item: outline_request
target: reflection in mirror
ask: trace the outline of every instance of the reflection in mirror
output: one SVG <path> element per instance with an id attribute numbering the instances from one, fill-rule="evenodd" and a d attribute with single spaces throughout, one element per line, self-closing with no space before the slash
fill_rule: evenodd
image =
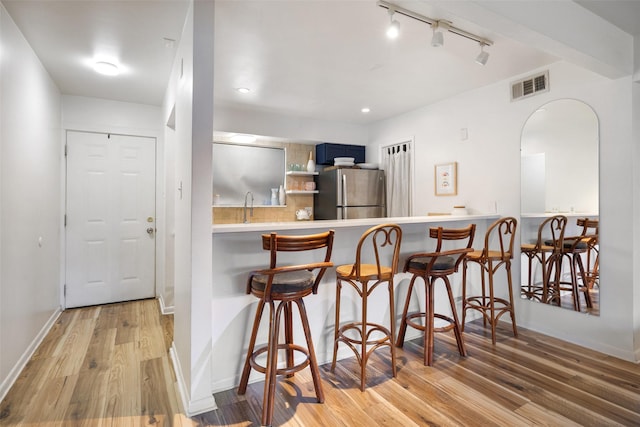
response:
<path id="1" fill-rule="evenodd" d="M 285 163 L 286 153 L 284 148 L 242 144 L 215 142 L 212 149 L 213 169 L 213 204 L 219 206 L 243 206 L 249 192 L 255 199 L 255 203 L 259 205 L 270 205 L 271 195 L 274 189 L 278 191 L 280 186 L 285 183 Z"/>
<path id="2" fill-rule="evenodd" d="M 521 268 L 522 298 L 545 303 L 592 314 L 599 314 L 599 265 L 598 222 L 599 185 L 598 152 L 599 138 L 598 119 L 591 107 L 579 100 L 563 99 L 550 102 L 537 109 L 528 119 L 523 128 L 521 138 L 521 234 L 522 249 Z M 543 230 L 542 224 L 552 216 L 566 217 L 566 228 L 562 235 L 558 229 L 553 238 L 550 230 Z M 538 243 L 539 230 L 543 236 Z M 558 239 L 559 234 L 563 236 L 563 241 Z"/>

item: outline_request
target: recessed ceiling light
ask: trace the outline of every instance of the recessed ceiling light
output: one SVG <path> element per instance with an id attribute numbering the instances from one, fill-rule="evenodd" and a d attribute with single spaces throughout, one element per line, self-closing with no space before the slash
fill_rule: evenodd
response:
<path id="1" fill-rule="evenodd" d="M 370 112 L 370 108 L 366 107 L 365 107 L 361 109 L 361 112 L 364 113 L 368 113 Z"/>
<path id="2" fill-rule="evenodd" d="M 240 93 L 245 94 L 249 93 L 251 90 L 249 88 L 243 87 L 238 87 L 240 88 L 236 88 L 235 90 Z"/>
<path id="3" fill-rule="evenodd" d="M 94 63 L 93 67 L 95 71 L 101 74 L 111 76 L 115 76 L 119 74 L 119 68 L 114 64 L 109 62 L 103 61 L 98 61 Z"/>

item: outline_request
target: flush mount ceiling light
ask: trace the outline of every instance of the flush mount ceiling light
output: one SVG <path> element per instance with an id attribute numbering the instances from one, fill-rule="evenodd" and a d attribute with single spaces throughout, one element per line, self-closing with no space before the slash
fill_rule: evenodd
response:
<path id="1" fill-rule="evenodd" d="M 494 43 L 487 39 L 454 26 L 452 22 L 430 18 L 393 4 L 383 0 L 380 0 L 376 3 L 381 7 L 388 9 L 390 15 L 399 14 L 406 16 L 431 26 L 433 30 L 433 35 L 431 44 L 436 47 L 443 46 L 444 42 L 444 33 L 449 32 L 474 41 L 481 44 L 481 48 L 486 46 L 490 46 Z M 481 49 L 482 58 L 479 54 L 475 61 L 484 60 L 484 64 L 488 59 L 489 54 Z"/>
<path id="2" fill-rule="evenodd" d="M 482 43 L 480 43 L 480 46 L 481 50 L 475 60 L 476 62 L 477 63 L 484 66 L 487 62 L 489 58 L 489 53 L 484 51 L 484 46 L 486 46 Z"/>
<path id="3" fill-rule="evenodd" d="M 249 88 L 243 87 L 239 87 L 235 89 L 238 92 L 243 94 L 247 94 L 250 93 L 251 90 Z"/>
<path id="4" fill-rule="evenodd" d="M 395 9 L 389 7 L 388 11 L 390 19 L 390 24 L 387 30 L 386 34 L 389 39 L 394 39 L 398 37 L 399 33 L 400 25 L 398 21 L 394 19 L 393 18 L 395 13 Z"/>
<path id="5" fill-rule="evenodd" d="M 361 109 L 361 112 L 367 114 L 365 113 L 369 113 L 371 110 L 369 109 L 371 108 L 365 107 Z"/>
<path id="6" fill-rule="evenodd" d="M 98 73 L 109 76 L 117 76 L 120 71 L 117 65 L 110 62 L 104 61 L 96 61 L 93 65 L 94 70 Z"/>

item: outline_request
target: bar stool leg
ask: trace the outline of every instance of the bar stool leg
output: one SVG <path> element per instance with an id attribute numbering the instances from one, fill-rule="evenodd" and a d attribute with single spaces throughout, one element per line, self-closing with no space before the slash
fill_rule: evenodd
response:
<path id="1" fill-rule="evenodd" d="M 534 278 L 532 270 L 533 266 L 533 257 L 529 255 L 527 255 L 528 261 L 528 296 L 529 298 L 533 298 L 534 293 L 533 292 L 533 282 Z M 543 279 L 544 277 L 544 273 L 542 273 L 543 275 Z"/>
<path id="2" fill-rule="evenodd" d="M 511 318 L 512 323 L 512 327 L 515 338 L 518 336 L 517 332 L 516 319 L 514 309 L 514 305 L 513 288 L 512 283 L 511 266 L 511 262 L 507 260 L 505 267 L 507 275 L 507 279 L 509 294 L 509 304 L 510 302 L 509 310 Z"/>
<path id="3" fill-rule="evenodd" d="M 492 340 L 492 344 L 496 345 L 496 326 L 495 309 L 494 290 L 493 265 L 492 260 L 488 260 L 488 264 L 487 273 L 489 277 L 489 298 L 488 302 L 490 313 L 490 318 L 489 320 L 491 328 Z M 487 304 L 485 302 L 484 291 L 483 294 L 483 304 Z M 485 312 L 483 310 L 483 318 L 486 318 Z M 483 279 L 484 277 L 484 271 L 483 273 Z"/>
<path id="4" fill-rule="evenodd" d="M 391 278 L 388 283 L 389 296 L 390 306 L 390 329 L 389 346 L 391 354 L 392 364 L 392 374 L 395 378 L 397 374 L 396 359 L 395 348 L 394 344 L 395 330 L 395 316 L 394 293 L 393 278 Z"/>
<path id="5" fill-rule="evenodd" d="M 269 426 L 272 424 L 272 419 L 274 406 L 277 369 L 278 341 L 280 318 L 284 303 L 280 303 L 276 309 L 273 302 L 269 301 L 268 303 L 270 307 L 269 330 L 268 346 L 265 379 L 263 402 L 262 419 L 262 425 Z"/>
<path id="6" fill-rule="evenodd" d="M 580 254 L 574 254 L 574 261 L 577 266 L 576 271 L 576 279 L 575 283 L 576 293 L 576 299 L 578 302 L 578 310 L 579 308 L 579 288 L 577 282 L 577 274 L 579 271 L 583 286 L 585 290 L 583 291 L 584 295 L 585 301 L 587 308 L 592 308 L 592 302 L 590 297 L 586 271 Z"/>
<path id="7" fill-rule="evenodd" d="M 459 320 L 458 317 L 454 298 L 451 287 L 450 282 L 447 276 L 443 276 L 442 278 L 444 281 L 446 286 L 454 322 L 454 332 L 456 339 L 459 352 L 463 357 L 467 355 L 464 343 Z M 431 328 L 433 332 L 433 320 Z M 433 343 L 433 336 L 431 340 Z M 433 296 L 431 298 L 433 301 Z"/>
<path id="8" fill-rule="evenodd" d="M 541 264 L 542 291 L 541 302 L 546 303 L 546 298 L 548 295 L 548 287 L 547 266 L 547 261 L 546 257 L 545 252 L 542 252 L 539 259 Z M 535 275 L 534 278 L 535 280 Z"/>
<path id="9" fill-rule="evenodd" d="M 303 299 L 295 300 L 296 304 L 297 303 L 300 315 L 309 354 L 310 367 L 316 395 L 318 403 L 323 403 L 325 399 L 322 387 L 319 370 L 311 335 L 311 334 L 306 310 Z"/>
<path id="10" fill-rule="evenodd" d="M 465 325 L 466 319 L 466 308 L 467 304 L 466 299 L 466 290 L 467 274 L 467 270 L 468 264 L 466 258 L 463 262 L 463 266 L 462 289 L 462 316 L 461 331 L 464 332 Z"/>
<path id="11" fill-rule="evenodd" d="M 361 361 L 360 359 L 361 381 L 360 390 L 364 391 L 365 387 L 366 377 L 366 365 L 368 360 L 367 345 L 366 341 L 368 336 L 367 331 L 367 306 L 368 288 L 367 290 L 368 281 L 362 282 L 361 309 L 361 322 L 362 320 L 361 329 Z"/>
<path id="12" fill-rule="evenodd" d="M 406 332 L 407 324 L 407 318 L 408 310 L 410 305 L 410 301 L 414 286 L 415 281 L 418 276 L 417 275 L 413 275 L 410 282 L 404 307 L 402 315 L 400 327 L 397 338 L 396 342 L 396 346 L 403 347 Z M 426 317 L 425 320 L 426 323 Z"/>
<path id="13" fill-rule="evenodd" d="M 333 358 L 330 370 L 332 372 L 334 372 L 337 358 L 338 340 L 340 325 L 340 309 L 341 293 L 342 283 L 340 279 L 337 279 L 336 284 L 336 295 L 335 318 L 334 345 L 333 346 Z"/>
<path id="14" fill-rule="evenodd" d="M 238 390 L 238 394 L 242 395 L 246 393 L 247 386 L 251 368 L 250 361 L 254 351 L 258 330 L 263 312 L 264 308 L 264 300 L 259 300 L 257 308 L 251 335 L 247 352 L 247 356 L 245 360 L 244 366 Z"/>
<path id="15" fill-rule="evenodd" d="M 426 308 L 425 323 L 424 346 L 424 365 L 428 366 L 432 366 L 434 339 L 434 300 L 433 285 L 436 279 L 432 278 L 425 281 L 426 302 L 425 306 Z"/>
<path id="16" fill-rule="evenodd" d="M 480 265 L 481 275 L 482 302 L 483 305 L 486 305 L 486 280 L 485 275 L 486 273 L 484 265 Z M 491 271 L 490 268 L 488 272 L 489 276 L 489 282 L 491 298 L 491 301 L 494 301 L 492 296 L 493 292 L 492 285 L 492 278 Z M 485 312 L 483 312 L 483 326 L 486 327 L 487 317 Z M 493 320 L 493 309 L 491 313 L 491 317 Z M 492 309 L 492 304 L 491 307 Z"/>
<path id="17" fill-rule="evenodd" d="M 286 364 L 287 368 L 292 368 L 294 365 L 294 349 L 288 344 L 293 344 L 293 335 L 292 302 L 290 301 L 282 302 L 283 306 L 285 319 L 285 343 L 287 344 L 286 355 Z M 294 376 L 293 372 L 287 375 L 287 379 Z"/>

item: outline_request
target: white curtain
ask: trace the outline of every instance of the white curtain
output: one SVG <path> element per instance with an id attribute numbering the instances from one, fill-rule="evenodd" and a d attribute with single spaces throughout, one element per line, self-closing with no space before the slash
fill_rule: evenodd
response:
<path id="1" fill-rule="evenodd" d="M 402 143 L 389 146 L 383 147 L 383 165 L 386 175 L 387 209 L 387 216 L 392 217 L 402 217 L 411 215 L 411 144 L 409 143 Z"/>

